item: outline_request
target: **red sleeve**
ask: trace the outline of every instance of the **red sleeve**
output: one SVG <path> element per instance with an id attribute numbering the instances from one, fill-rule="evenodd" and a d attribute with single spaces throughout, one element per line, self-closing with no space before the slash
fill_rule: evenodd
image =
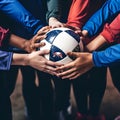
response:
<path id="1" fill-rule="evenodd" d="M 72 4 L 71 5 L 68 17 L 68 22 L 67 23 L 68 25 L 81 28 L 88 18 L 89 9 L 90 1 L 91 0 L 73 0 Z"/>
<path id="2" fill-rule="evenodd" d="M 100 1 L 102 0 L 95 0 L 97 1 L 93 0 L 73 0 L 71 5 L 69 13 L 68 18 L 67 24 L 71 26 L 82 28 L 82 26 L 86 23 L 89 18 L 94 13 L 100 8 L 101 8 L 101 6 L 107 1 L 105 0 Z"/>
<path id="3" fill-rule="evenodd" d="M 9 36 L 10 34 L 9 29 L 5 29 L 1 27 L 0 28 L 0 46 L 3 46 L 3 44 L 8 43 Z"/>
<path id="4" fill-rule="evenodd" d="M 120 14 L 118 14 L 118 16 L 109 24 L 107 23 L 104 28 L 102 32 L 101 33 L 101 34 L 109 43 L 114 42 L 119 42 L 120 40 Z"/>

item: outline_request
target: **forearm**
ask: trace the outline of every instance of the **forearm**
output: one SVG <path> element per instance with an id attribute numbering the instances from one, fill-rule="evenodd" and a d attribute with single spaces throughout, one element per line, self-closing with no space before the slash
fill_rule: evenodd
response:
<path id="1" fill-rule="evenodd" d="M 90 42 L 90 43 L 85 46 L 85 49 L 90 52 L 97 50 L 102 47 L 106 44 L 107 44 L 107 40 L 101 35 L 99 35 L 94 39 Z"/>
<path id="2" fill-rule="evenodd" d="M 59 20 L 60 19 L 60 15 L 59 6 L 58 0 L 51 0 L 47 1 L 47 6 L 48 10 L 46 14 L 46 18 L 48 22 L 51 17 L 54 18 L 58 19 Z"/>
<path id="3" fill-rule="evenodd" d="M 29 54 L 21 54 L 15 53 L 14 52 L 12 61 L 11 65 L 20 65 L 24 66 L 28 64 L 28 57 L 27 59 L 28 55 Z"/>
<path id="4" fill-rule="evenodd" d="M 6 1 L 4 0 L 0 0 L 0 11 L 2 11 L 7 17 L 8 15 L 8 18 L 12 20 L 14 24 L 20 25 L 24 28 L 28 30 L 31 34 L 36 34 L 37 31 L 42 27 L 43 27 L 43 26 L 42 22 L 34 17 L 30 12 L 26 10 L 18 0 L 10 0 Z"/>
<path id="5" fill-rule="evenodd" d="M 113 46 L 112 46 L 103 51 L 95 52 L 93 52 L 93 61 L 95 66 L 97 67 L 110 66 L 120 62 L 120 44 L 118 44 Z"/>
<path id="6" fill-rule="evenodd" d="M 86 1 L 82 0 L 84 1 L 80 0 L 73 0 L 72 5 L 71 5 L 69 13 L 68 18 L 67 24 L 71 26 L 82 28 L 83 24 L 85 23 L 89 16 L 88 17 L 89 14 L 90 0 L 84 0 Z"/>
<path id="7" fill-rule="evenodd" d="M 118 14 L 118 16 L 109 24 L 107 23 L 104 28 L 102 32 L 100 34 L 106 39 L 108 43 L 117 42 L 119 42 L 120 44 L 120 14 Z"/>
<path id="8" fill-rule="evenodd" d="M 28 40 L 25 39 L 20 37 L 13 34 L 11 34 L 10 37 L 9 44 L 18 48 L 25 50 L 26 45 L 26 41 Z"/>
<path id="9" fill-rule="evenodd" d="M 100 32 L 100 31 L 103 27 L 103 25 L 116 15 L 120 12 L 120 1 L 118 0 L 109 0 L 106 2 L 105 3 L 92 17 L 91 17 L 83 27 L 83 30 L 87 30 L 89 34 L 90 37 L 95 35 L 96 33 Z"/>

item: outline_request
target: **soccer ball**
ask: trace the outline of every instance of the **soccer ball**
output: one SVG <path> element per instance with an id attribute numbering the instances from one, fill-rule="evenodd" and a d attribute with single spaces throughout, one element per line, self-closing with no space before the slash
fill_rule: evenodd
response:
<path id="1" fill-rule="evenodd" d="M 76 51 L 80 51 L 79 43 L 80 41 L 80 36 L 77 34 L 72 30 L 68 28 L 55 28 L 51 30 L 46 34 L 46 38 L 40 42 L 45 42 L 46 44 L 45 46 L 41 47 L 40 46 L 40 50 L 49 49 L 50 51 L 50 53 L 46 55 L 45 54 L 45 58 L 47 58 L 47 59 L 55 62 L 59 62 L 64 64 L 68 63 L 72 61 L 72 57 L 71 59 L 68 55 L 67 57 L 67 52 L 74 51 L 74 52 Z"/>

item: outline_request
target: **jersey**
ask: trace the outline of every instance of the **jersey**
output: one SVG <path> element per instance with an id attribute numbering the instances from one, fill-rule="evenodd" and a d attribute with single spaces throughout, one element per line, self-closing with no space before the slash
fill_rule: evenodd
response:
<path id="1" fill-rule="evenodd" d="M 117 45 L 114 45 L 110 47 L 103 51 L 95 52 L 92 53 L 94 65 L 97 67 L 102 67 L 116 65 L 114 64 L 120 63 L 120 44 L 115 44 Z"/>
<path id="2" fill-rule="evenodd" d="M 101 8 L 89 19 L 83 27 L 82 30 L 87 30 L 90 38 L 91 37 L 92 37 L 98 33 L 101 32 L 102 29 L 106 22 L 111 22 L 118 14 L 119 12 L 120 14 L 120 0 L 107 0 Z"/>
<path id="3" fill-rule="evenodd" d="M 5 51 L 2 49 L 8 44 L 8 40 L 9 40 L 10 33 L 8 29 L 7 30 L 2 28 L 1 26 L 0 29 L 0 70 L 9 70 L 10 68 L 13 54 L 14 53 Z M 6 42 L 7 44 L 5 44 Z"/>

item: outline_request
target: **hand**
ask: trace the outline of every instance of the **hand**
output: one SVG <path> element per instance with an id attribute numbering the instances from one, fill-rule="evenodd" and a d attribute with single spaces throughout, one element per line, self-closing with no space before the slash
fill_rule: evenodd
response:
<path id="1" fill-rule="evenodd" d="M 53 27 L 51 28 L 63 27 L 64 24 L 57 20 L 56 18 L 52 17 L 50 18 L 49 19 L 49 26 Z"/>
<path id="2" fill-rule="evenodd" d="M 43 57 L 43 55 L 47 54 L 50 52 L 47 50 L 42 50 L 44 51 L 40 50 L 42 51 L 36 51 L 29 54 L 27 56 L 25 60 L 25 65 L 28 65 L 34 68 L 47 73 L 54 75 L 56 75 L 55 69 L 57 68 L 54 68 L 62 65 L 62 64 L 50 61 Z"/>
<path id="3" fill-rule="evenodd" d="M 69 52 L 68 55 L 69 56 L 72 58 L 74 58 L 74 61 L 70 62 L 71 63 L 66 64 L 63 66 L 56 68 L 56 71 L 61 71 L 56 75 L 62 78 L 63 79 L 67 78 L 71 79 L 69 80 L 74 79 L 83 74 L 89 70 L 94 66 L 92 59 L 92 54 L 90 53 L 83 53 L 77 52 L 79 53 L 75 52 Z"/>
<path id="4" fill-rule="evenodd" d="M 24 46 L 24 50 L 30 53 L 31 52 L 37 50 L 35 49 L 45 45 L 45 43 L 41 42 L 43 43 L 39 42 L 44 39 L 46 37 L 46 33 L 50 30 L 50 27 L 48 26 L 41 28 L 33 38 L 29 40 L 26 40 Z"/>
<path id="5" fill-rule="evenodd" d="M 79 27 L 71 26 L 67 24 L 64 24 L 64 27 L 66 27 L 73 30 L 73 31 L 81 36 L 82 34 L 82 32 L 80 28 Z"/>

